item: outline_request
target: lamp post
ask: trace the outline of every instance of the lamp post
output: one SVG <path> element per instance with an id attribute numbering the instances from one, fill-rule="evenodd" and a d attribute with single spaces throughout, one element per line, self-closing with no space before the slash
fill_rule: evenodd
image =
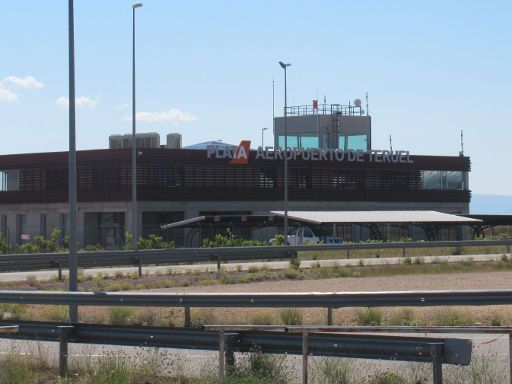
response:
<path id="1" fill-rule="evenodd" d="M 261 131 L 261 147 L 264 148 L 264 131 L 268 130 L 268 128 L 262 128 Z"/>
<path id="2" fill-rule="evenodd" d="M 285 149 L 284 156 L 284 228 L 285 244 L 287 244 L 288 224 L 288 168 L 287 164 L 288 150 L 288 143 L 287 138 L 288 134 L 287 125 L 287 67 L 291 66 L 291 63 L 286 64 L 280 61 L 279 64 L 284 71 L 284 128 L 285 141 L 284 142 Z"/>
<path id="3" fill-rule="evenodd" d="M 132 244 L 134 252 L 137 252 L 138 229 L 137 198 L 137 178 L 136 157 L 137 153 L 136 148 L 136 114 L 135 91 L 135 12 L 136 8 L 143 7 L 142 3 L 137 2 L 132 5 L 132 143 L 131 147 L 132 163 L 132 234 Z"/>
<path id="4" fill-rule="evenodd" d="M 75 75 L 74 40 L 74 9 L 73 0 L 68 0 L 68 36 L 69 58 L 69 133 L 68 174 L 69 221 L 69 291 L 78 291 L 77 277 L 78 262 L 77 247 L 76 212 L 77 208 L 76 173 L 76 147 L 75 124 Z M 78 308 L 76 304 L 69 305 L 69 316 L 72 323 L 78 322 Z"/>

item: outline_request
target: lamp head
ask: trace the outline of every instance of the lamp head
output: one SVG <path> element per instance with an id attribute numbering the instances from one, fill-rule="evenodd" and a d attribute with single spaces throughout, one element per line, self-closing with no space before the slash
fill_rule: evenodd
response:
<path id="1" fill-rule="evenodd" d="M 286 64 L 280 61 L 279 64 L 283 69 L 285 69 L 290 66 L 292 65 L 289 63 Z"/>
<path id="2" fill-rule="evenodd" d="M 262 128 L 262 131 L 268 130 L 268 128 Z"/>
<path id="3" fill-rule="evenodd" d="M 133 4 L 132 7 L 133 9 L 138 8 L 143 6 L 143 4 L 139 2 L 137 2 Z"/>

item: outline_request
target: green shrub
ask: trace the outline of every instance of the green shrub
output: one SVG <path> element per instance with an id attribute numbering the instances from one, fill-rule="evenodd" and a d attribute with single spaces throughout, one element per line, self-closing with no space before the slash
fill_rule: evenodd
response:
<path id="1" fill-rule="evenodd" d="M 228 383 L 245 384 L 286 384 L 290 382 L 289 372 L 285 368 L 286 356 L 282 355 L 275 355 L 265 354 L 257 350 L 245 355 L 238 359 L 238 364 L 229 374 Z"/>
<path id="2" fill-rule="evenodd" d="M 297 271 L 300 267 L 301 262 L 298 256 L 296 255 L 295 255 L 290 259 L 289 266 L 290 268 L 297 269 Z"/>
<path id="3" fill-rule="evenodd" d="M 301 325 L 303 322 L 303 317 L 302 312 L 295 308 L 286 308 L 281 310 L 279 314 L 282 324 L 287 325 L 293 326 L 294 325 Z"/>
<path id="4" fill-rule="evenodd" d="M 414 311 L 409 308 L 405 308 L 392 312 L 388 320 L 388 324 L 394 326 L 416 326 L 417 324 Z"/>
<path id="5" fill-rule="evenodd" d="M 315 383 L 322 384 L 351 384 L 350 375 L 351 367 L 349 361 L 343 359 L 335 358 L 324 358 L 319 360 L 315 368 Z"/>
<path id="6" fill-rule="evenodd" d="M 115 325 L 128 325 L 132 321 L 134 314 L 134 313 L 133 309 L 125 307 L 114 307 L 110 309 L 109 317 L 110 323 L 110 324 Z"/>
<path id="7" fill-rule="evenodd" d="M 362 326 L 377 326 L 381 325 L 382 319 L 382 315 L 381 311 L 377 308 L 367 308 L 363 310 L 358 310 L 356 314 L 356 321 L 357 325 Z"/>
<path id="8" fill-rule="evenodd" d="M 260 246 L 264 246 L 269 245 L 265 242 L 262 242 L 254 240 L 247 239 L 241 238 L 236 238 L 231 234 L 229 229 L 227 235 L 218 234 L 212 239 L 204 239 L 202 246 L 205 248 L 228 247 L 239 247 Z"/>
<path id="9" fill-rule="evenodd" d="M 272 244 L 277 246 L 284 245 L 286 241 L 286 239 L 285 235 L 281 234 L 277 234 L 272 242 Z"/>
<path id="10" fill-rule="evenodd" d="M 447 308 L 440 311 L 436 312 L 434 320 L 436 326 L 465 326 L 474 324 L 474 320 L 470 313 L 466 311 L 462 311 L 455 309 L 451 308 Z"/>
<path id="11" fill-rule="evenodd" d="M 411 258 L 407 256 L 407 257 L 404 258 L 404 264 L 409 265 L 413 264 L 412 263 L 412 259 Z"/>
<path id="12" fill-rule="evenodd" d="M 0 253 L 5 254 L 9 253 L 11 249 L 9 245 L 6 240 L 3 236 L 4 235 L 0 234 Z"/>

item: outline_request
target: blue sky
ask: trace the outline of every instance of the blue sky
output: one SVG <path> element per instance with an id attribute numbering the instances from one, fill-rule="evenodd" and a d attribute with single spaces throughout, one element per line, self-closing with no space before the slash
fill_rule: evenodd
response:
<path id="1" fill-rule="evenodd" d="M 512 3 L 508 1 L 316 1 L 243 2 L 239 1 L 189 1 L 147 0 L 137 12 L 137 88 L 138 132 L 182 132 L 184 145 L 217 139 L 237 144 L 243 138 L 260 144 L 262 127 L 272 127 L 272 79 L 276 88 L 276 114 L 281 113 L 283 104 L 283 82 L 278 60 L 292 62 L 288 78 L 289 104 L 309 104 L 313 98 L 326 96 L 328 103 L 345 103 L 369 93 L 374 148 L 387 148 L 389 133 L 393 138 L 393 148 L 409 150 L 414 154 L 457 155 L 460 148 L 460 130 L 464 129 L 465 151 L 472 159 L 470 186 L 474 193 L 512 194 L 512 179 L 508 177 L 509 152 L 512 133 L 509 114 L 512 109 L 512 25 L 510 21 Z M 68 119 L 65 99 L 68 95 L 67 50 L 67 0 L 22 0 L 3 4 L 0 21 L 2 59 L 0 66 L 0 122 L 3 134 L 0 143 L 0 154 L 67 150 Z M 130 133 L 131 69 L 131 2 L 122 0 L 75 0 L 76 69 L 77 119 L 77 145 L 79 149 L 107 148 L 109 133 Z M 266 132 L 267 143 L 271 142 L 271 130 Z"/>

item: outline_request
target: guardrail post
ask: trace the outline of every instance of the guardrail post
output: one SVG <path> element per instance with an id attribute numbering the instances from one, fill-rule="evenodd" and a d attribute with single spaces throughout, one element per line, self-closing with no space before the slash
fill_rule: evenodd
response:
<path id="1" fill-rule="evenodd" d="M 191 326 L 191 311 L 190 307 L 186 306 L 185 308 L 184 306 L 184 327 L 186 328 L 190 328 Z"/>
<path id="2" fill-rule="evenodd" d="M 74 326 L 58 326 L 59 334 L 59 374 L 61 378 L 65 378 L 67 374 L 68 358 L 68 338 L 70 333 L 74 328 Z"/>
<path id="3" fill-rule="evenodd" d="M 404 257 L 405 259 L 406 255 L 406 249 L 404 246 L 402 249 L 402 257 Z"/>
<path id="4" fill-rule="evenodd" d="M 442 362 L 443 344 L 439 343 L 432 343 L 431 346 L 431 352 L 433 367 L 433 384 L 443 384 L 442 371 Z"/>
<path id="5" fill-rule="evenodd" d="M 327 325 L 332 325 L 333 323 L 333 309 L 332 307 L 328 307 L 327 310 Z"/>
<path id="6" fill-rule="evenodd" d="M 58 280 L 61 281 L 63 280 L 62 273 L 62 266 L 60 262 L 57 263 L 58 271 Z"/>
<path id="7" fill-rule="evenodd" d="M 349 259 L 350 259 L 350 249 L 347 249 L 346 252 L 346 258 Z"/>
<path id="8" fill-rule="evenodd" d="M 307 384 L 308 380 L 308 342 L 309 336 L 308 332 L 303 332 L 302 337 L 303 335 L 303 343 L 302 348 L 303 356 L 302 377 L 302 384 Z"/>
<path id="9" fill-rule="evenodd" d="M 220 273 L 221 265 L 221 256 L 219 255 L 217 255 L 217 273 Z"/>
<path id="10" fill-rule="evenodd" d="M 225 334 L 225 338 L 226 342 L 225 343 L 226 365 L 228 369 L 233 368 L 235 364 L 234 347 L 235 343 L 235 339 L 238 335 L 235 333 L 231 333 L 229 334 Z"/>
<path id="11" fill-rule="evenodd" d="M 142 278 L 143 275 L 142 270 L 142 260 L 139 256 L 138 261 L 138 270 L 139 278 Z"/>
<path id="12" fill-rule="evenodd" d="M 512 382 L 512 333 L 510 333 L 508 334 L 509 340 L 509 380 L 511 384 Z"/>
<path id="13" fill-rule="evenodd" d="M 225 368 L 225 345 L 224 330 L 219 330 L 219 384 L 224 384 Z"/>

